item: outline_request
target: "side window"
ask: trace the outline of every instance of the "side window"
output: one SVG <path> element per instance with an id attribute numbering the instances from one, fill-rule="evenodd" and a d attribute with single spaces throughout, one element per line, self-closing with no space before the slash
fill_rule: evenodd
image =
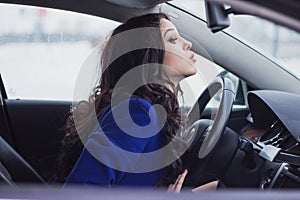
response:
<path id="1" fill-rule="evenodd" d="M 225 70 L 218 65 L 199 55 L 196 55 L 197 62 L 196 63 L 196 67 L 199 72 L 195 75 L 187 78 L 181 82 L 181 87 L 183 91 L 183 97 L 181 102 L 182 106 L 186 107 L 187 109 L 191 107 L 197 100 L 200 95 L 204 90 L 216 77 L 221 76 L 228 78 L 232 81 L 235 89 L 236 94 L 236 98 L 233 107 L 245 106 L 245 96 L 243 86 L 242 88 L 243 83 L 238 77 L 231 73 Z M 217 92 L 212 98 L 208 105 L 208 106 L 213 108 L 218 107 L 221 98 L 221 94 Z"/>
<path id="2" fill-rule="evenodd" d="M 0 4 L 0 70 L 6 90 L 9 99 L 38 99 L 73 100 L 74 85 L 78 74 L 87 57 L 98 47 L 119 23 L 102 18 L 81 14 L 58 10 L 26 6 Z"/>

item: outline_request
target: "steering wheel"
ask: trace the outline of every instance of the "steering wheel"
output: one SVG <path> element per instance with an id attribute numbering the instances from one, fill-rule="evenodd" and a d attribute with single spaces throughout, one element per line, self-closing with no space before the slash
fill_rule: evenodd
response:
<path id="1" fill-rule="evenodd" d="M 239 136 L 236 132 L 226 127 L 231 111 L 235 96 L 232 83 L 229 79 L 219 77 L 208 86 L 201 95 L 196 103 L 188 114 L 192 124 L 185 135 L 186 140 L 189 147 L 188 151 L 183 159 L 184 167 L 189 169 L 189 176 L 186 177 L 184 186 L 195 187 L 216 179 L 216 178 L 227 187 L 232 188 L 236 187 L 269 189 L 282 187 L 291 188 L 299 187 L 299 183 L 295 177 L 299 176 L 299 172 L 292 167 L 283 162 L 274 162 L 264 158 L 259 155 L 259 151 L 254 151 L 253 146 L 249 140 Z M 222 95 L 220 105 L 213 120 L 205 119 L 201 119 L 201 114 L 213 95 L 221 89 Z M 294 173 L 293 178 L 287 178 L 286 174 L 290 173 L 291 170 Z"/>
<path id="2" fill-rule="evenodd" d="M 220 90 L 222 91 L 222 96 L 220 102 L 220 104 L 215 117 L 211 125 L 208 127 L 204 136 L 202 139 L 203 141 L 198 153 L 198 158 L 205 158 L 213 149 L 219 140 L 225 128 L 231 112 L 232 107 L 235 97 L 234 87 L 232 82 L 230 79 L 223 77 L 217 77 L 211 84 L 210 83 L 200 96 L 197 101 L 191 109 L 189 113 L 188 112 L 189 123 L 195 122 L 195 123 L 190 130 L 191 134 L 196 134 L 195 127 L 193 130 L 193 126 L 197 126 L 197 129 L 200 123 L 196 121 L 201 118 L 201 114 L 205 107 L 213 96 Z M 193 135 L 190 135 L 189 138 L 194 137 Z"/>
<path id="3" fill-rule="evenodd" d="M 188 125 L 189 127 L 185 133 L 185 137 L 183 138 L 186 142 L 188 146 L 188 150 L 186 155 L 183 160 L 184 164 L 186 168 L 190 169 L 190 175 L 185 181 L 185 186 L 194 186 L 199 183 L 200 178 L 202 177 L 206 166 L 210 159 L 216 144 L 220 141 L 222 134 L 224 131 L 231 112 L 232 107 L 235 97 L 234 87 L 232 82 L 230 79 L 223 77 L 217 77 L 214 81 L 207 86 L 207 87 L 199 97 L 197 101 L 190 110 L 188 114 L 188 118 L 189 120 Z M 220 103 L 215 116 L 213 120 L 205 119 L 201 119 L 201 114 L 203 113 L 204 109 L 211 99 L 220 89 L 221 91 L 221 98 Z M 228 163 L 226 156 L 218 155 L 220 162 Z M 224 151 L 233 151 L 235 150 L 227 149 L 225 147 Z"/>

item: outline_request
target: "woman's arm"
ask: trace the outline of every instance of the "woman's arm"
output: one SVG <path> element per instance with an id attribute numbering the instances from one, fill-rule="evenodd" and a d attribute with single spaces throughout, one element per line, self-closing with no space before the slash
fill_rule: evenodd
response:
<path id="1" fill-rule="evenodd" d="M 217 189 L 218 183 L 220 181 L 214 181 L 207 183 L 203 185 L 197 187 L 191 190 L 194 192 L 206 191 L 215 190 Z"/>

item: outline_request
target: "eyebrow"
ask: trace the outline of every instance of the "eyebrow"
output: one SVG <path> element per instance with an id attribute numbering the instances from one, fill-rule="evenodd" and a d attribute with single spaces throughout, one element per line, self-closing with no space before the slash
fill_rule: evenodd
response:
<path id="1" fill-rule="evenodd" d="M 166 36 L 167 32 L 172 31 L 172 30 L 175 31 L 175 29 L 173 28 L 169 28 L 171 29 L 167 29 L 164 34 L 164 38 Z"/>

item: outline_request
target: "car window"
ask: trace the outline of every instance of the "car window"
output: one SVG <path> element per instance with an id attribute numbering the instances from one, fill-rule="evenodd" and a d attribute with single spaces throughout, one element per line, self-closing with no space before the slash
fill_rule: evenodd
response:
<path id="1" fill-rule="evenodd" d="M 176 6 L 181 8 L 181 9 L 185 10 L 194 15 L 204 20 L 206 19 L 205 9 L 204 2 L 203 0 L 183 0 L 185 1 L 179 0 L 175 0 L 171 2 L 170 3 Z"/>
<path id="2" fill-rule="evenodd" d="M 190 107 L 195 103 L 197 99 L 208 84 L 213 81 L 216 77 L 220 76 L 224 76 L 228 78 L 233 82 L 235 88 L 236 94 L 240 86 L 241 88 L 241 81 L 238 77 L 222 68 L 222 67 L 214 63 L 199 55 L 197 55 L 197 61 L 196 66 L 198 70 L 198 74 L 194 76 L 188 78 L 181 82 L 182 88 L 184 93 L 183 98 L 183 103 L 186 107 Z M 206 19 L 205 14 L 204 0 L 184 0 L 186 1 L 178 0 L 174 0 L 169 3 L 184 10 L 189 13 L 196 16 L 204 21 Z M 214 108 L 219 106 L 220 100 L 220 92 L 213 96 L 211 100 L 207 106 Z M 246 103 L 244 98 L 245 98 L 244 94 L 238 96 L 240 97 L 236 99 L 233 106 L 236 107 L 244 107 Z"/>
<path id="3" fill-rule="evenodd" d="M 229 78 L 232 82 L 234 86 L 236 93 L 240 85 L 240 81 L 238 77 L 231 73 L 227 71 L 223 68 L 207 59 L 195 53 L 195 57 L 197 61 L 195 64 L 198 73 L 181 81 L 180 85 L 183 92 L 182 98 L 179 98 L 182 106 L 186 107 L 187 109 L 194 105 L 200 95 L 204 90 L 212 81 L 218 77 L 224 77 Z M 207 106 L 215 108 L 219 106 L 220 100 L 220 92 L 213 96 L 211 100 Z M 234 106 L 246 105 L 244 101 L 235 101 Z"/>
<path id="4" fill-rule="evenodd" d="M 103 18 L 59 10 L 26 6 L 0 4 L 0 70 L 6 90 L 7 95 L 9 99 L 61 100 L 73 100 L 77 101 L 88 97 L 91 88 L 94 83 L 97 66 L 101 52 L 99 47 L 104 42 L 106 38 L 119 23 L 114 21 L 108 20 Z M 194 76 L 188 78 L 180 83 L 183 91 L 183 96 L 180 98 L 182 106 L 191 107 L 207 85 L 224 71 L 224 69 L 203 57 L 196 55 L 198 73 Z M 232 75 L 231 78 L 237 88 L 238 78 Z M 5 19 L 10 15 L 10 20 Z"/>
<path id="5" fill-rule="evenodd" d="M 300 57 L 300 34 L 294 31 L 261 18 L 253 16 L 245 15 L 230 15 L 230 27 L 223 30 L 226 32 L 258 51 L 262 53 L 269 58 L 278 64 L 292 74 L 300 79 L 300 71 L 299 67 Z M 175 0 L 170 3 L 206 21 L 206 17 L 204 4 L 204 0 Z"/>
<path id="6" fill-rule="evenodd" d="M 0 4 L 0 70 L 6 90 L 9 99 L 38 99 L 73 100 L 74 86 L 77 76 L 86 60 L 105 39 L 119 23 L 109 20 L 103 18 L 59 10 L 25 6 Z"/>
<path id="7" fill-rule="evenodd" d="M 274 23 L 257 17 L 251 16 L 244 16 L 239 16 L 231 17 L 231 26 L 227 29 L 225 29 L 225 32 L 229 33 L 243 42 L 261 52 L 266 56 L 277 63 L 291 73 L 300 79 L 300 71 L 299 67 L 300 57 L 300 34 L 294 31 Z"/>

